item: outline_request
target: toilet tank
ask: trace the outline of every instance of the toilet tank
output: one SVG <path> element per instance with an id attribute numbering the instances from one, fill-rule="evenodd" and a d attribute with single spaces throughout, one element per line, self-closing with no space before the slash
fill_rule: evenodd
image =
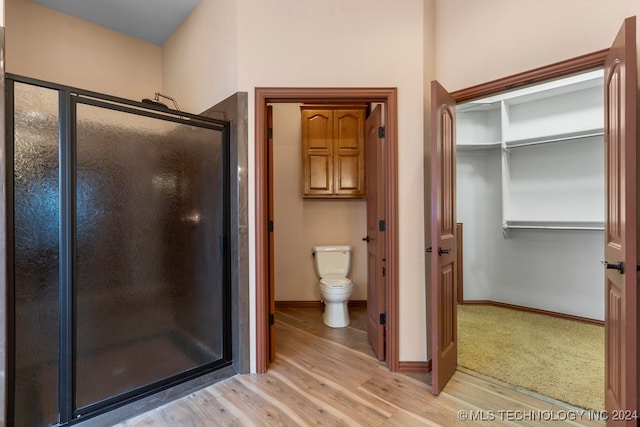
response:
<path id="1" fill-rule="evenodd" d="M 313 248 L 313 252 L 314 256 L 316 273 L 320 278 L 335 277 L 347 277 L 349 272 L 352 247 L 344 245 L 345 246 L 317 246 Z"/>

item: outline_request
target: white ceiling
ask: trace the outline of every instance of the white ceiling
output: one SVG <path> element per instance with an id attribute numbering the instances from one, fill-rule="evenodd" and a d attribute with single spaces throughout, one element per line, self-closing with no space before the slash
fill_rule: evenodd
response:
<path id="1" fill-rule="evenodd" d="M 158 45 L 162 46 L 201 0 L 31 0 L 34 2 L 73 16 Z"/>

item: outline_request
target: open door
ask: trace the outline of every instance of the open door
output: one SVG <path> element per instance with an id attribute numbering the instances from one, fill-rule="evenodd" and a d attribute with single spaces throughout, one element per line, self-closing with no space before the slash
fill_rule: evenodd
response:
<path id="1" fill-rule="evenodd" d="M 385 291 L 385 257 L 384 250 L 385 246 L 384 219 L 385 212 L 383 162 L 384 145 L 381 106 L 377 105 L 366 120 L 365 155 L 367 194 L 367 235 L 364 239 L 367 243 L 367 331 L 370 344 L 379 360 L 385 360 L 385 308 L 386 304 Z"/>
<path id="2" fill-rule="evenodd" d="M 267 131 L 265 137 L 265 142 L 267 146 L 267 227 L 268 236 L 267 241 L 268 246 L 267 251 L 268 263 L 267 272 L 268 278 L 267 313 L 269 313 L 268 354 L 267 361 L 272 362 L 275 358 L 275 280 L 274 269 L 275 265 L 274 242 L 274 189 L 273 166 L 274 161 L 273 156 L 273 115 L 272 106 L 268 105 L 266 108 L 266 113 Z"/>
<path id="3" fill-rule="evenodd" d="M 456 224 L 455 189 L 455 101 L 445 89 L 434 80 L 431 84 L 431 151 L 430 162 L 431 220 L 429 226 L 431 230 L 430 246 L 427 250 L 430 254 L 431 330 L 432 393 L 438 395 L 457 368 L 457 299 L 456 295 L 457 265 L 455 228 Z"/>
<path id="4" fill-rule="evenodd" d="M 605 177 L 606 182 L 605 269 L 605 408 L 610 416 L 606 425 L 637 425 L 637 420 L 628 417 L 616 420 L 612 414 L 628 414 L 637 416 L 638 332 L 637 328 L 638 246 L 637 205 L 637 103 L 636 23 L 634 17 L 625 20 L 608 54 L 605 64 Z"/>

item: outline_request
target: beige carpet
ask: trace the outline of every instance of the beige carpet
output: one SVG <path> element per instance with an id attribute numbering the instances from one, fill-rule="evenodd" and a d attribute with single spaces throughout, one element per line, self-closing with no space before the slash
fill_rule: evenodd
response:
<path id="1" fill-rule="evenodd" d="M 494 378 L 579 407 L 600 410 L 604 409 L 604 327 L 532 313 L 484 305 L 458 305 L 458 365 Z"/>

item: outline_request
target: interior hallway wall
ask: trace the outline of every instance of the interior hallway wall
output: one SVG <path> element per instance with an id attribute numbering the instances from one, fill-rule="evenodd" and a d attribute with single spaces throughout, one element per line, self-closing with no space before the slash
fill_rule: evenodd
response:
<path id="1" fill-rule="evenodd" d="M 340 200 L 304 199 L 302 195 L 302 165 L 300 104 L 292 103 L 278 103 L 273 105 L 274 181 L 275 280 L 275 301 L 319 301 L 321 296 L 312 256 L 312 247 L 320 245 L 352 245 L 350 278 L 354 284 L 351 300 L 367 300 L 367 268 L 366 243 L 361 240 L 366 234 L 366 199 Z"/>
<path id="2" fill-rule="evenodd" d="M 131 99 L 139 100 L 152 97 L 154 93 L 162 88 L 162 51 L 160 47 L 152 44 L 62 13 L 26 0 L 6 0 L 6 68 L 7 72 Z"/>

